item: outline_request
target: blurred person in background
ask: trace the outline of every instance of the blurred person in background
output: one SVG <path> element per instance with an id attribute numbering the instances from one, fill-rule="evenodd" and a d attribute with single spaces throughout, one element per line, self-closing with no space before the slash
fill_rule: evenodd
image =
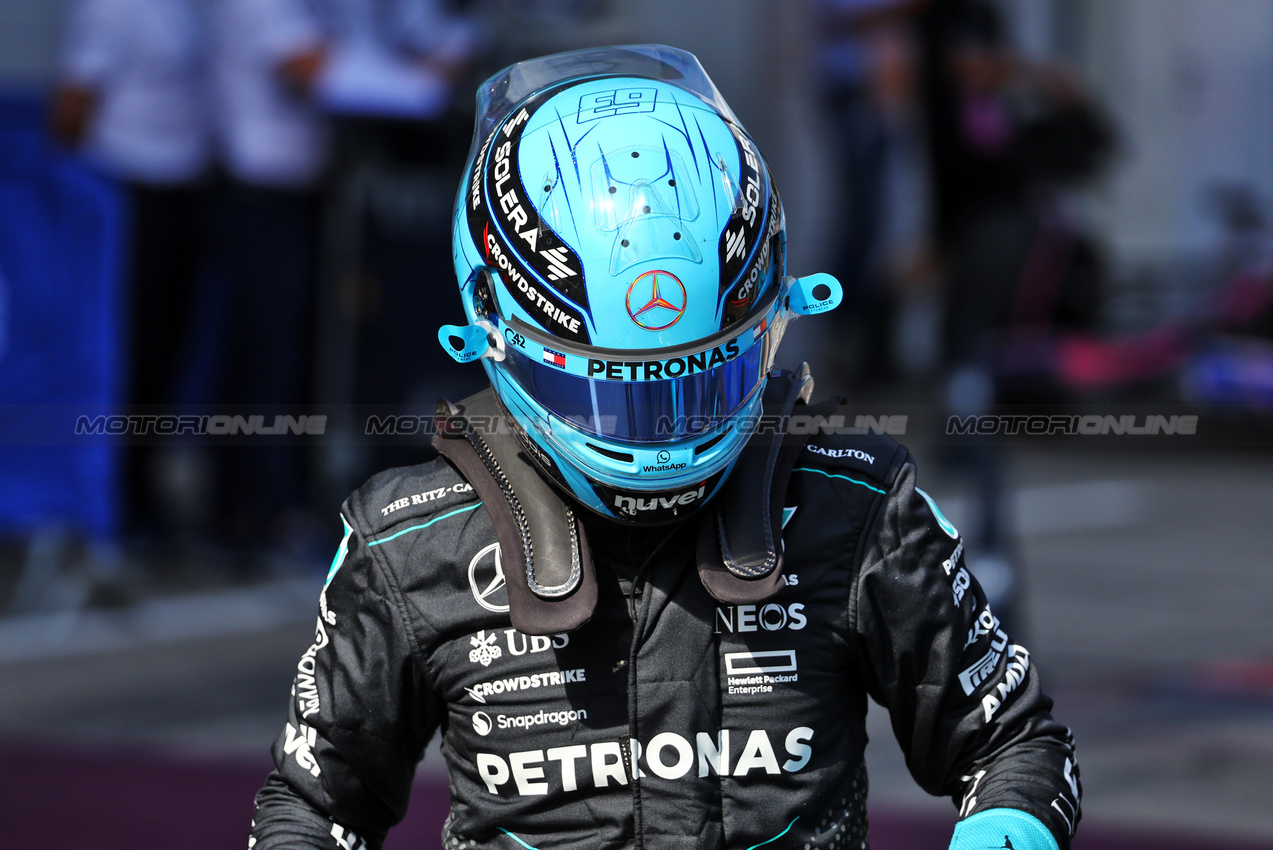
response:
<path id="1" fill-rule="evenodd" d="M 839 172 L 836 207 L 842 210 L 832 269 L 844 285 L 846 309 L 840 321 L 852 324 L 843 338 L 857 341 L 853 349 L 839 343 L 838 354 L 845 379 L 854 384 L 881 384 L 890 377 L 889 342 L 891 300 L 881 267 L 881 249 L 890 212 L 887 202 L 891 135 L 889 110 L 895 110 L 897 65 L 900 60 L 896 42 L 909 36 L 907 25 L 928 0 L 817 0 L 814 24 L 820 41 L 817 62 L 822 107 L 832 140 L 832 153 Z"/>
<path id="2" fill-rule="evenodd" d="M 471 61 L 480 35 L 468 13 L 473 3 L 456 3 L 443 0 L 316 0 L 322 4 L 336 41 L 335 50 L 341 53 L 374 53 L 389 61 L 396 59 L 410 63 L 437 76 L 442 84 L 449 84 L 465 71 Z M 369 79 L 365 100 L 372 107 L 375 93 Z"/>
<path id="3" fill-rule="evenodd" d="M 215 309 L 221 318 L 216 339 L 220 367 L 218 401 L 230 415 L 297 415 L 311 396 L 313 333 L 321 211 L 321 187 L 328 161 L 328 122 L 312 95 L 329 57 L 330 37 L 319 9 L 305 0 L 219 0 L 211 5 L 217 125 L 226 180 L 218 211 L 218 244 L 221 279 Z M 257 437 L 253 443 L 220 448 L 217 463 L 219 522 L 224 540 L 236 548 L 254 550 L 264 546 L 284 550 L 303 544 L 307 528 L 304 495 L 306 491 L 307 452 L 287 437 Z"/>
<path id="4" fill-rule="evenodd" d="M 52 100 L 51 129 L 58 141 L 79 148 L 104 171 L 125 184 L 131 203 L 130 285 L 127 297 L 128 309 L 126 401 L 131 404 L 162 406 L 188 400 L 181 387 L 191 332 L 198 277 L 204 266 L 207 244 L 207 187 L 212 153 L 206 69 L 206 34 L 198 3 L 188 0 L 76 0 L 70 5 L 56 89 Z M 132 537 L 165 537 L 174 529 L 173 488 L 167 480 L 172 458 L 157 446 L 129 445 L 124 455 L 125 532 Z"/>
<path id="5" fill-rule="evenodd" d="M 467 78 L 489 40 L 475 4 L 427 0 L 324 0 L 335 38 L 330 62 L 319 82 L 318 96 L 333 120 L 333 160 L 326 255 L 333 259 L 325 268 L 327 294 L 320 323 L 323 335 L 321 390 L 323 398 L 372 405 L 395 412 L 430 412 L 438 394 L 454 390 L 459 368 L 439 351 L 421 350 L 414 316 L 429 311 L 443 293 L 450 271 L 447 229 L 455 175 L 462 167 L 473 119 L 469 98 L 455 98 L 457 81 Z M 419 447 L 378 442 L 357 450 L 351 470 L 331 490 L 335 498 L 375 469 L 412 462 Z M 405 362 L 420 363 L 421 369 L 401 369 Z"/>
<path id="6" fill-rule="evenodd" d="M 1095 248 L 1065 223 L 1057 188 L 1092 176 L 1108 154 L 1112 139 L 1102 117 L 1070 74 L 1056 65 L 1031 61 L 1010 46 L 1000 8 L 987 0 L 930 0 L 915 22 L 920 59 L 920 91 L 926 131 L 932 238 L 943 283 L 943 345 L 947 412 L 961 417 L 989 413 L 1002 396 L 999 372 L 1013 330 L 1023 326 L 1091 325 L 1097 317 L 1099 270 Z M 960 442 L 949 459 L 970 474 L 977 487 L 979 512 L 976 537 L 980 554 L 972 568 L 1003 621 L 1014 626 L 1020 579 L 1005 498 L 1002 450 L 988 440 Z"/>
<path id="7" fill-rule="evenodd" d="M 932 0 L 917 23 L 921 48 L 921 91 L 928 137 L 932 230 L 946 273 L 948 290 L 945 340 L 947 360 L 953 364 L 985 363 L 1010 323 L 1028 318 L 1022 315 L 1023 288 L 1042 285 L 1026 262 L 1054 217 L 1061 215 L 1058 188 L 1090 177 L 1104 161 L 1112 143 L 1108 128 L 1073 76 L 1058 65 L 1030 60 L 1010 46 L 1000 8 L 985 0 Z M 1096 300 L 1091 277 L 1081 277 L 1090 258 L 1062 254 L 1050 259 L 1058 276 L 1057 314 L 1039 318 L 1077 324 L 1093 322 Z"/>

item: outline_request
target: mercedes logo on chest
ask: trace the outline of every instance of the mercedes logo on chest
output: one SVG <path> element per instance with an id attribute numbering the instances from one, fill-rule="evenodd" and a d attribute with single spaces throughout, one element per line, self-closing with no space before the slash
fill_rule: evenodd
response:
<path id="1" fill-rule="evenodd" d="M 498 613 L 505 613 L 509 611 L 505 574 L 502 565 L 502 557 L 499 542 L 488 545 L 480 550 L 472 559 L 468 567 L 468 579 L 471 591 L 476 602 L 484 609 Z"/>

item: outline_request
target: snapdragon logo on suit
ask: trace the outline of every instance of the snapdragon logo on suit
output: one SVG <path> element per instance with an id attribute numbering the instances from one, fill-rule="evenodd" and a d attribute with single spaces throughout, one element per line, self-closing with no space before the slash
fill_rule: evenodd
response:
<path id="1" fill-rule="evenodd" d="M 500 730 L 513 729 L 529 729 L 540 725 L 564 726 L 582 719 L 587 719 L 587 709 L 569 709 L 567 710 L 547 711 L 541 710 L 531 714 L 515 715 L 498 714 L 493 722 L 489 714 L 480 710 L 474 713 L 472 720 L 475 732 L 479 735 L 485 737 L 497 726 Z"/>

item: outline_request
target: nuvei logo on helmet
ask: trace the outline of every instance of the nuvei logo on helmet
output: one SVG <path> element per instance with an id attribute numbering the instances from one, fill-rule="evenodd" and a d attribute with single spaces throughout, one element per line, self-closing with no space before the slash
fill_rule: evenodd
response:
<path id="1" fill-rule="evenodd" d="M 669 496 L 655 495 L 648 499 L 639 497 L 616 494 L 614 498 L 614 507 L 626 513 L 631 514 L 641 511 L 647 511 L 669 509 L 679 506 L 688 506 L 703 498 L 706 491 L 706 483 L 693 490 Z"/>

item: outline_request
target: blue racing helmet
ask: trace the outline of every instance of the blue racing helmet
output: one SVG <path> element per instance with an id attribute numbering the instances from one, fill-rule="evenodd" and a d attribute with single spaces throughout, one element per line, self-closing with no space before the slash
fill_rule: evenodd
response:
<path id="1" fill-rule="evenodd" d="M 481 360 L 524 448 L 549 478 L 576 500 L 604 517 L 650 525 L 683 517 L 711 499 L 729 473 L 760 417 L 762 390 L 789 319 L 831 309 L 841 300 L 840 284 L 827 274 L 794 280 L 785 275 L 785 218 L 766 162 L 693 55 L 666 46 L 640 45 L 582 50 L 518 63 L 491 77 L 479 90 L 476 130 L 453 220 L 453 255 L 468 324 L 442 326 L 438 340 L 457 361 Z"/>

